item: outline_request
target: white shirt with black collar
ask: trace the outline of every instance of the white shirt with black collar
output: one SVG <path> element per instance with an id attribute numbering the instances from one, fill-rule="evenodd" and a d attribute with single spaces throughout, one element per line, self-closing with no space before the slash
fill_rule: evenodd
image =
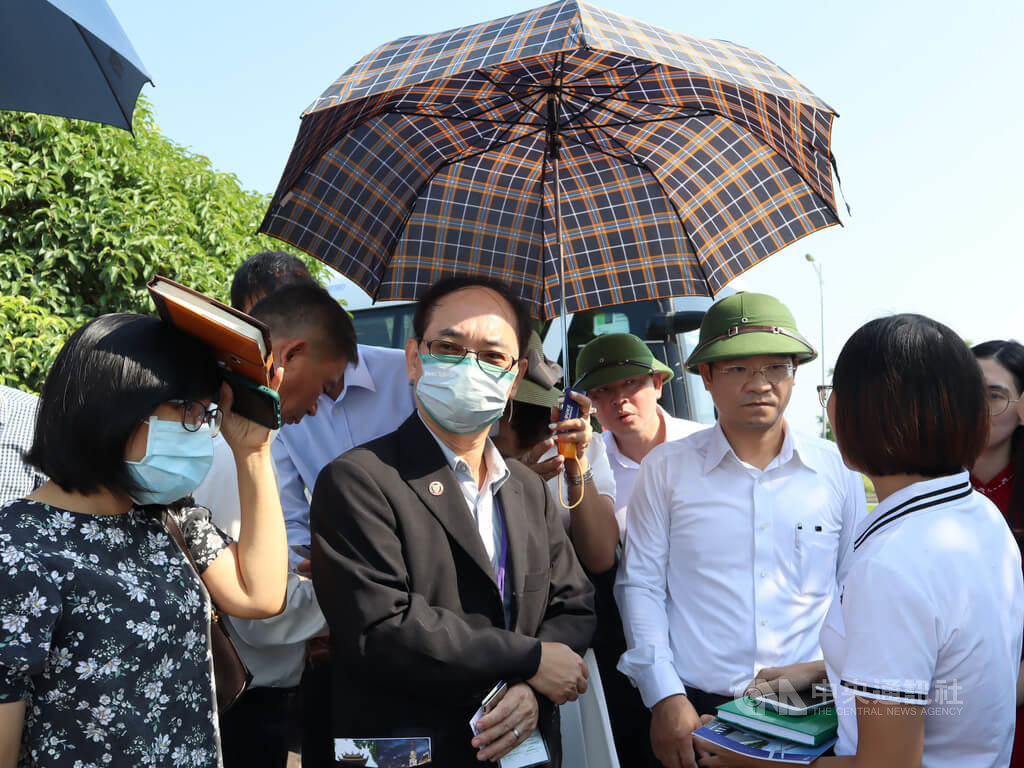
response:
<path id="1" fill-rule="evenodd" d="M 967 471 L 910 485 L 886 498 L 858 527 L 839 600 L 832 605 L 821 633 L 821 643 L 838 710 L 840 727 L 836 755 L 855 755 L 857 744 L 856 695 L 887 701 L 925 706 L 923 767 L 934 768 L 941 766 L 1008 766 L 1016 714 L 1015 695 L 1024 624 L 1024 586 L 1019 549 L 999 510 L 987 499 L 972 490 Z"/>
<path id="2" fill-rule="evenodd" d="M 687 685 L 719 695 L 739 695 L 761 668 L 822 658 L 817 636 L 845 566 L 843 554 L 848 550 L 856 523 L 865 516 L 865 496 L 861 477 L 847 469 L 834 445 L 817 438 L 796 435 L 788 427 L 780 452 L 763 471 L 738 459 L 718 424 L 711 428 L 654 448 L 642 462 L 629 503 L 629 523 L 615 590 L 628 645 L 617 667 L 638 685 L 645 704 L 650 707 L 667 696 L 685 692 Z"/>

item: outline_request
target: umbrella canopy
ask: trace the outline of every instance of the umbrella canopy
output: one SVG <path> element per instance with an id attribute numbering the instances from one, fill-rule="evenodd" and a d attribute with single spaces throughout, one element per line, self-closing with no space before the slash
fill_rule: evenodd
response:
<path id="1" fill-rule="evenodd" d="M 130 131 L 132 114 L 142 83 L 152 82 L 116 18 L 104 0 L 0 0 L 0 109 L 36 112 L 83 119 L 113 125 Z"/>
<path id="2" fill-rule="evenodd" d="M 513 285 L 538 316 L 549 318 L 562 311 L 562 277 L 566 311 L 678 295 L 711 295 L 737 275 L 800 237 L 838 222 L 833 191 L 829 139 L 834 110 L 760 54 L 727 42 L 698 39 L 658 28 L 573 0 L 566 0 L 513 16 L 433 35 L 404 38 L 382 46 L 355 64 L 309 107 L 261 230 L 300 248 L 342 272 L 376 299 L 414 299 L 441 276 L 471 273 L 499 278 Z"/>

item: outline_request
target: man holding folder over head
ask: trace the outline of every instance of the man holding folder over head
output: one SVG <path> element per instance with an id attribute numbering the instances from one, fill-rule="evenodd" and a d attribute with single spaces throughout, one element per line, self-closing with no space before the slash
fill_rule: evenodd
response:
<path id="1" fill-rule="evenodd" d="M 504 756 L 528 739 L 544 738 L 552 767 L 561 763 L 558 705 L 587 691 L 586 669 L 581 658 L 595 627 L 592 589 L 565 534 L 558 509 L 541 478 L 515 461 L 505 462 L 488 438 L 489 426 L 500 417 L 523 372 L 530 320 L 516 297 L 502 284 L 485 280 L 452 278 L 434 285 L 421 300 L 406 351 L 408 376 L 415 387 L 417 411 L 396 431 L 345 454 L 326 467 L 317 480 L 311 507 L 313 581 L 330 628 L 334 687 L 334 736 L 343 739 L 430 738 L 433 764 L 448 766 L 475 765 Z M 469 721 L 484 696 L 500 680 L 509 685 L 503 699 L 471 731 Z"/>

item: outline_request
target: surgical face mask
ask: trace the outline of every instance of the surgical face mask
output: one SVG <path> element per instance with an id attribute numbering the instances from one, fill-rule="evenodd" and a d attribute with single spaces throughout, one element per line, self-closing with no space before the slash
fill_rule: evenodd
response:
<path id="1" fill-rule="evenodd" d="M 508 393 L 515 375 L 514 371 L 503 371 L 488 365 L 490 372 L 483 371 L 475 359 L 467 355 L 455 364 L 444 363 L 428 355 L 421 354 L 420 358 L 423 373 L 415 387 L 417 400 L 431 418 L 445 430 L 457 434 L 469 434 L 478 432 L 498 420 L 504 412 Z"/>
<path id="2" fill-rule="evenodd" d="M 139 462 L 126 461 L 130 475 L 142 490 L 137 491 L 131 498 L 137 505 L 168 504 L 192 493 L 208 473 L 213 461 L 213 443 L 209 424 L 204 424 L 197 432 L 186 431 L 179 421 L 165 421 L 153 416 L 148 421 L 147 447 L 145 455 Z"/>

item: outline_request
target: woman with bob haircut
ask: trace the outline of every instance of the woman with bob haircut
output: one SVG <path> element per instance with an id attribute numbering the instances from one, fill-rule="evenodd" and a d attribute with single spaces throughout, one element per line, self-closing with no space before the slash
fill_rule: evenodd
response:
<path id="1" fill-rule="evenodd" d="M 998 508 L 971 487 L 968 471 L 986 445 L 989 418 L 980 370 L 965 343 L 948 327 L 921 315 L 905 314 L 872 320 L 851 336 L 836 362 L 832 388 L 821 388 L 838 446 L 848 467 L 866 474 L 874 482 L 880 503 L 856 531 L 847 574 L 819 635 L 825 660 L 760 671 L 747 695 L 777 689 L 781 680 L 802 691 L 828 674 L 840 721 L 836 757 L 819 757 L 814 766 L 937 767 L 941 766 L 1002 767 L 1009 765 L 1015 716 L 1015 690 L 1024 623 L 1024 585 L 1018 548 Z M 712 754 L 713 745 L 700 739 L 701 766 L 762 765 L 760 761 L 729 754 Z"/>
<path id="2" fill-rule="evenodd" d="M 221 381 L 216 364 L 200 343 L 154 317 L 113 313 L 96 318 L 77 330 L 62 348 L 44 384 L 33 445 L 26 459 L 52 479 L 33 493 L 0 508 L 0 648 L 0 766 L 221 766 L 208 635 L 212 600 L 228 615 L 258 619 L 279 613 L 284 602 L 287 566 L 286 535 L 270 459 L 268 430 L 231 412 L 231 392 Z M 190 493 L 202 479 L 212 460 L 212 438 L 219 427 L 235 454 L 243 513 L 240 539 L 235 543 L 211 524 L 208 510 L 191 507 Z M 176 520 L 202 575 L 198 577 L 163 525 L 166 511 Z M 211 403 L 219 391 L 220 407 Z"/>

